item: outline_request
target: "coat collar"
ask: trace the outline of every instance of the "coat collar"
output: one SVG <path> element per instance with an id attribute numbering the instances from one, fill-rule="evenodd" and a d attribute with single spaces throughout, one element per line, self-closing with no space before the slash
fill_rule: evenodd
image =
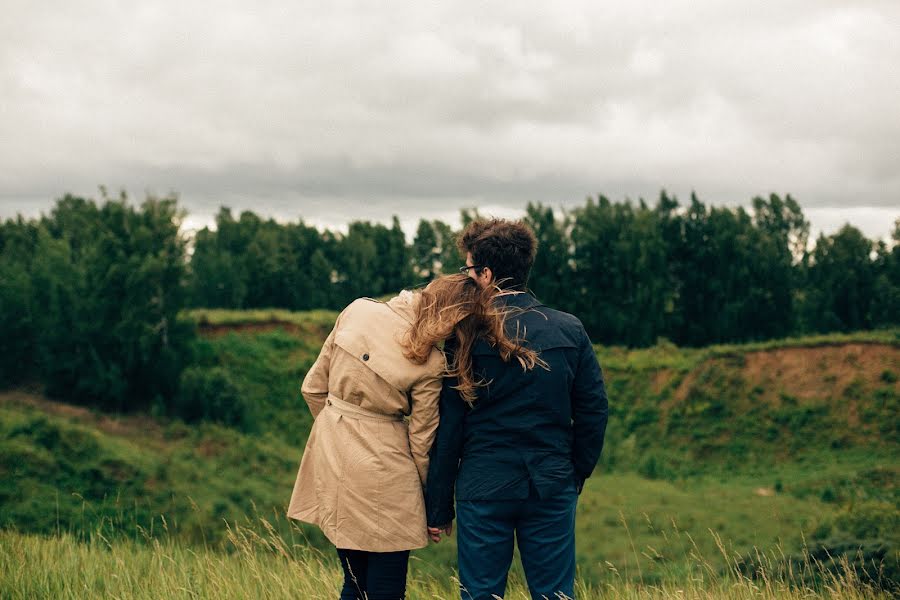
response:
<path id="1" fill-rule="evenodd" d="M 509 306 L 513 306 L 525 310 L 544 305 L 533 296 L 533 295 L 527 292 L 516 292 L 501 296 L 499 299 Z"/>
<path id="2" fill-rule="evenodd" d="M 407 290 L 403 290 L 400 294 L 392 298 L 385 303 L 390 309 L 412 325 L 415 321 L 415 312 L 421 295 Z M 511 292 L 499 297 L 499 300 L 509 306 L 524 310 L 527 310 L 544 305 L 529 292 L 509 291 Z"/>
<path id="3" fill-rule="evenodd" d="M 408 290 L 403 290 L 396 296 L 387 301 L 386 304 L 390 309 L 410 324 L 415 323 L 415 313 L 417 304 L 419 300 L 419 295 Z"/>

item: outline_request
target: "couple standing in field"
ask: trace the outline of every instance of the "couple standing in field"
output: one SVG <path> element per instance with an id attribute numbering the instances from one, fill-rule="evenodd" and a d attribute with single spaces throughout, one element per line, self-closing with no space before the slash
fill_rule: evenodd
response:
<path id="1" fill-rule="evenodd" d="M 451 534 L 453 518 L 457 520 L 458 564 L 461 598 L 475 600 L 503 597 L 516 540 L 532 598 L 574 598 L 576 500 L 601 454 L 607 420 L 607 399 L 600 368 L 584 327 L 576 317 L 544 306 L 525 289 L 536 252 L 536 237 L 524 223 L 495 219 L 474 221 L 459 235 L 458 247 L 467 260 L 461 274 L 440 277 L 418 292 L 406 291 L 385 303 L 359 298 L 342 311 L 300 389 L 315 419 L 304 453 L 287 516 L 318 525 L 336 548 L 345 576 L 340 599 L 393 600 L 405 598 L 408 553 Z"/>

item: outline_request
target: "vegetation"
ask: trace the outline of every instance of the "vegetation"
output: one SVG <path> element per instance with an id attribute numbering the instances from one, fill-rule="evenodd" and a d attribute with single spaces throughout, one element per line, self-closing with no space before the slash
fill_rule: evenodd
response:
<path id="1" fill-rule="evenodd" d="M 185 215 L 174 197 L 149 197 L 137 208 L 123 194 L 113 199 L 102 190 L 102 203 L 68 195 L 57 201 L 49 215 L 27 221 L 21 217 L 0 223 L 0 387 L 38 379 L 53 397 L 115 411 L 152 409 L 190 418 L 202 401 L 177 398 L 183 371 L 197 361 L 189 350 L 195 334 L 189 322 L 176 316 L 188 306 L 210 309 L 261 309 L 278 316 L 278 310 L 340 309 L 355 297 L 387 295 L 457 268 L 453 228 L 439 221 L 420 221 L 413 244 L 407 245 L 396 217 L 391 226 L 354 221 L 344 236 L 298 223 L 280 224 L 245 210 L 236 220 L 224 206 L 216 217 L 216 230 L 202 229 L 190 243 L 178 229 Z M 772 339 L 790 334 L 868 329 L 900 325 L 900 246 L 870 241 L 850 225 L 807 248 L 808 225 L 798 204 L 790 197 L 754 198 L 752 211 L 706 206 L 694 196 L 685 208 L 663 191 L 657 205 L 612 203 L 602 196 L 559 218 L 550 208 L 529 204 L 525 219 L 535 230 L 541 248 L 533 273 L 532 288 L 546 304 L 580 315 L 595 342 L 647 348 L 663 338 L 688 346 Z M 186 376 L 197 394 L 198 372 L 190 370 Z M 478 217 L 477 212 L 463 211 L 462 222 Z M 900 219 L 893 236 L 900 241 Z"/>
<path id="2" fill-rule="evenodd" d="M 589 481 L 579 504 L 577 543 L 580 569 L 585 585 L 625 584 L 640 583 L 662 585 L 690 579 L 693 555 L 701 556 L 717 576 L 724 576 L 729 566 L 710 530 L 751 569 L 753 548 L 768 552 L 776 548 L 797 565 L 823 550 L 851 561 L 862 548 L 868 572 L 879 565 L 889 581 L 896 581 L 899 470 L 895 462 L 900 345 L 893 330 L 703 349 L 680 349 L 669 343 L 647 349 L 597 348 L 610 389 L 613 415 L 601 468 Z M 233 551 L 223 521 L 247 523 L 263 516 L 283 540 L 299 539 L 327 554 L 328 545 L 315 527 L 291 527 L 282 517 L 312 418 L 299 394 L 299 383 L 330 327 L 326 313 L 277 315 L 262 310 L 253 314 L 190 312 L 183 314 L 203 334 L 192 350 L 204 371 L 226 375 L 246 412 L 243 423 L 229 423 L 220 415 L 203 415 L 196 425 L 158 415 L 112 416 L 18 392 L 0 394 L 0 487 L 1 529 L 72 537 L 88 544 L 98 533 L 111 542 L 146 544 L 145 534 L 165 535 L 171 546 L 204 547 L 215 556 Z M 450 586 L 456 548 L 452 540 L 414 553 L 422 579 Z M 859 429 L 842 431 L 847 403 L 854 403 Z M 807 364 L 821 384 L 797 377 Z M 774 363 L 783 370 L 765 375 Z"/>
<path id="3" fill-rule="evenodd" d="M 175 197 L 149 198 L 135 208 L 124 194 L 114 199 L 101 190 L 101 203 L 69 195 L 58 200 L 50 214 L 36 219 L 9 219 L 0 226 L 0 387 L 36 380 L 44 384 L 49 395 L 66 401 L 117 411 L 147 410 L 193 420 L 210 412 L 208 395 L 234 389 L 226 374 L 204 372 L 203 356 L 192 354 L 195 332 L 190 320 L 177 318 L 188 307 L 203 308 L 199 324 L 227 323 L 227 309 L 258 309 L 283 322 L 288 310 L 339 310 L 357 296 L 389 296 L 404 287 L 421 285 L 442 272 L 454 272 L 458 264 L 453 227 L 439 221 L 421 220 L 412 244 L 407 244 L 396 217 L 389 226 L 364 222 L 351 222 L 345 235 L 318 230 L 301 222 L 282 224 L 247 211 L 235 218 L 227 207 L 218 212 L 215 229 L 204 228 L 190 241 L 179 231 L 184 215 Z M 596 343 L 648 348 L 664 338 L 686 346 L 769 340 L 791 334 L 862 330 L 900 325 L 900 246 L 870 241 L 849 225 L 807 248 L 808 224 L 793 197 L 755 198 L 751 211 L 705 205 L 694 195 L 686 207 L 663 191 L 656 206 L 611 202 L 602 196 L 560 217 L 542 205 L 529 205 L 525 219 L 535 231 L 541 247 L 530 284 L 544 303 L 579 315 Z M 239 425 L 249 419 L 241 408 L 224 420 Z M 462 211 L 462 223 L 477 217 L 477 212 Z M 321 323 L 331 320 L 330 312 L 323 312 Z M 893 236 L 900 241 L 900 219 Z"/>
<path id="4" fill-rule="evenodd" d="M 35 379 L 45 384 L 48 395 L 116 411 L 144 409 L 175 397 L 181 371 L 191 360 L 188 347 L 194 335 L 188 324 L 175 318 L 184 304 L 185 242 L 179 232 L 180 214 L 174 198 L 148 198 L 137 210 L 124 198 L 105 198 L 103 206 L 67 195 L 41 221 L 7 221 L 0 229 L 0 309 L 4 350 L 0 358 L 0 386 Z"/>
<path id="5" fill-rule="evenodd" d="M 0 531 L 0 596 L 12 600 L 36 598 L 81 598 L 114 597 L 165 599 L 174 598 L 302 598 L 311 600 L 333 598 L 341 582 L 340 567 L 331 559 L 302 542 L 300 535 L 288 540 L 274 533 L 267 521 L 248 524 L 226 524 L 228 552 L 214 552 L 207 549 L 190 549 L 171 541 L 163 531 L 154 535 L 145 532 L 142 544 L 124 540 L 111 541 L 98 534 L 83 543 L 66 534 L 50 539 Z M 716 572 L 700 555 L 693 555 L 691 568 L 686 577 L 667 575 L 654 584 L 627 581 L 611 565 L 607 581 L 594 585 L 581 578 L 576 581 L 576 596 L 584 600 L 611 598 L 626 600 L 660 600 L 672 598 L 691 600 L 877 600 L 891 598 L 890 593 L 863 579 L 847 563 L 806 561 L 789 574 L 772 567 L 777 557 L 762 556 L 765 566 L 750 575 L 742 573 L 742 563 L 721 548 L 722 556 L 732 565 L 723 573 Z M 435 576 L 422 568 L 423 561 L 412 559 L 406 598 L 417 600 L 460 597 L 453 575 Z M 524 600 L 529 597 L 520 573 L 513 571 L 506 597 L 511 600 Z"/>
<path id="6" fill-rule="evenodd" d="M 345 235 L 220 210 L 215 231 L 201 230 L 192 244 L 178 231 L 183 216 L 174 197 L 149 198 L 138 207 L 102 192 L 102 204 L 66 195 L 46 217 L 0 223 L 0 390 L 0 464 L 0 597 L 140 595 L 147 577 L 158 573 L 162 597 L 212 593 L 224 597 L 297 595 L 292 574 L 302 574 L 313 598 L 338 576 L 320 531 L 281 518 L 312 421 L 298 387 L 344 303 L 359 295 L 385 296 L 456 267 L 451 226 L 423 220 L 410 247 L 395 220 L 390 227 L 354 222 Z M 656 207 L 597 199 L 559 218 L 549 208 L 529 205 L 527 217 L 542 244 L 532 286 L 545 303 L 579 314 L 595 340 L 612 401 L 608 442 L 598 473 L 590 479 L 579 504 L 578 555 L 584 597 L 800 597 L 871 598 L 900 581 L 897 443 L 900 438 L 900 246 L 871 242 L 850 226 L 806 249 L 807 224 L 792 198 L 755 199 L 752 211 L 704 206 L 694 197 L 686 208 L 664 194 Z M 411 597 L 452 596 L 453 541 L 415 553 Z M 521 594 L 521 570 L 515 567 L 516 591 Z M 464 210 L 463 223 L 478 214 Z"/>
<path id="7" fill-rule="evenodd" d="M 808 246 L 809 225 L 793 197 L 754 198 L 752 210 L 707 206 L 694 195 L 686 207 L 663 191 L 657 205 L 614 203 L 601 196 L 559 218 L 549 207 L 529 204 L 525 219 L 535 231 L 541 247 L 530 286 L 546 304 L 580 315 L 595 342 L 647 347 L 663 336 L 681 345 L 702 346 L 710 343 L 761 340 L 797 333 L 859 330 L 898 324 L 900 299 L 900 250 L 868 240 L 851 225 L 818 240 L 811 251 Z M 391 228 L 354 222 L 347 235 L 319 234 L 301 224 L 280 225 L 244 211 L 237 221 L 226 208 L 218 214 L 216 232 L 204 229 L 197 237 L 192 278 L 193 306 L 251 308 L 274 306 L 295 309 L 343 307 L 353 296 L 390 294 L 403 286 L 423 284 L 442 272 L 454 272 L 461 259 L 456 254 L 453 229 L 443 222 L 420 220 L 412 246 L 404 246 L 396 220 Z M 291 292 L 270 291 L 265 281 L 279 282 Z M 479 216 L 464 210 L 462 222 Z"/>

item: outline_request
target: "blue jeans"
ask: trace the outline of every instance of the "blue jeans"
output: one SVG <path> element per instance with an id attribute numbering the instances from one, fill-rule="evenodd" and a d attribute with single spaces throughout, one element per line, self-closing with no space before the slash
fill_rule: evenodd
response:
<path id="1" fill-rule="evenodd" d="M 356 550 L 336 549 L 344 571 L 344 583 L 340 596 L 340 600 L 402 600 L 405 596 L 409 551 L 389 552 L 381 553 Z"/>
<path id="2" fill-rule="evenodd" d="M 505 594 L 508 573 L 513 557 L 515 539 L 518 544 L 525 575 L 532 598 L 558 600 L 560 593 L 574 599 L 575 551 L 575 538 L 574 531 L 577 494 L 574 485 L 552 497 L 542 500 L 535 495 L 526 500 L 468 501 L 457 501 L 457 523 L 458 565 L 462 600 L 492 600 Z"/>

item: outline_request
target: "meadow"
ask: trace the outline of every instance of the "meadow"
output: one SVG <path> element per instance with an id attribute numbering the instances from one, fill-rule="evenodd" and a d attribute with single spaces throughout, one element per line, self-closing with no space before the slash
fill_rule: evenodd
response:
<path id="1" fill-rule="evenodd" d="M 327 599 L 335 596 L 343 575 L 334 560 L 304 541 L 284 538 L 268 526 L 261 535 L 253 527 L 227 526 L 228 552 L 189 547 L 178 542 L 146 536 L 142 542 L 123 540 L 111 541 L 99 534 L 86 541 L 64 534 L 48 538 L 0 530 L 0 596 L 12 600 L 39 598 L 132 598 L 141 599 L 202 598 Z M 730 566 L 722 573 L 694 553 L 689 571 L 665 576 L 655 583 L 627 580 L 611 568 L 614 576 L 602 583 L 592 583 L 582 576 L 576 582 L 576 597 L 586 600 L 609 598 L 628 600 L 686 599 L 765 600 L 878 600 L 890 598 L 890 593 L 862 580 L 846 562 L 832 560 L 829 565 L 810 560 L 787 572 L 773 568 L 780 558 L 776 555 L 762 557 L 763 565 L 750 578 L 720 545 L 722 555 Z M 412 557 L 407 595 L 410 600 L 459 598 L 458 581 L 451 575 L 441 577 L 424 568 L 421 558 Z M 530 599 L 520 573 L 512 571 L 506 597 L 511 600 Z"/>
<path id="2" fill-rule="evenodd" d="M 648 349 L 596 347 L 609 387 L 611 418 L 605 455 L 579 501 L 577 535 L 580 597 L 663 598 L 874 598 L 897 583 L 900 525 L 897 464 L 900 330 L 789 339 L 754 344 L 685 349 L 663 341 Z M 339 566 L 316 528 L 286 522 L 283 515 L 311 421 L 298 387 L 335 317 L 331 312 L 205 311 L 186 313 L 202 333 L 194 348 L 200 368 L 223 374 L 243 404 L 240 420 L 226 424 L 209 418 L 187 423 L 152 410 L 142 414 L 116 415 L 51 401 L 34 385 L 0 393 L 0 597 L 332 597 Z M 455 597 L 453 539 L 413 553 L 410 598 Z M 521 568 L 515 565 L 509 598 L 522 597 Z"/>

